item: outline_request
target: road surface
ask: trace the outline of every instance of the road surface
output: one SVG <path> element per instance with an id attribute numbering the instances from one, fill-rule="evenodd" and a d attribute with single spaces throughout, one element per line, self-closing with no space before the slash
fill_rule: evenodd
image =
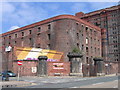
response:
<path id="1" fill-rule="evenodd" d="M 106 77 L 91 77 L 87 78 L 73 77 L 75 78 L 69 77 L 71 78 L 67 77 L 69 78 L 63 77 L 59 77 L 43 78 L 37 78 L 37 77 L 33 79 L 34 78 L 22 78 L 26 81 L 28 81 L 34 83 L 34 85 L 23 87 L 19 87 L 22 88 L 118 88 L 118 76 L 110 76 Z"/>

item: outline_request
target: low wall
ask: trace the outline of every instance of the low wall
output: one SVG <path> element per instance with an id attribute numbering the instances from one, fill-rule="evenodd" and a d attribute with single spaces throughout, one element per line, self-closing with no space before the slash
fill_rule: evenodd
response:
<path id="1" fill-rule="evenodd" d="M 22 65 L 20 66 L 17 64 L 17 61 L 13 62 L 13 72 L 17 74 L 18 74 L 18 69 L 20 68 L 20 72 L 19 70 L 20 76 L 36 76 L 37 76 L 38 71 L 37 73 L 38 69 L 37 71 L 38 67 L 37 69 L 38 65 L 38 61 L 32 61 L 34 60 L 30 61 L 22 61 Z M 47 62 L 47 75 L 50 76 L 57 76 L 55 75 L 59 76 L 57 75 L 62 76 L 68 76 L 70 73 L 70 63 L 68 62 Z"/>
<path id="2" fill-rule="evenodd" d="M 21 69 L 19 70 L 20 76 L 36 76 L 37 74 L 37 68 L 38 62 L 36 61 L 22 61 L 22 65 L 20 67 L 17 63 L 17 61 L 13 62 L 13 72 L 17 74 L 18 72 L 19 67 Z"/>
<path id="3" fill-rule="evenodd" d="M 70 62 L 48 62 L 48 68 L 47 66 L 48 70 L 48 75 L 51 76 L 68 76 L 70 73 Z"/>

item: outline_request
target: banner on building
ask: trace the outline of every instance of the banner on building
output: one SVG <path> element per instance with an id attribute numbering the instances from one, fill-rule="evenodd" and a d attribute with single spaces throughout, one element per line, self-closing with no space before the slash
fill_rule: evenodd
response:
<path id="1" fill-rule="evenodd" d="M 51 61 L 56 62 L 54 61 L 59 61 L 63 60 L 63 54 L 64 53 L 53 50 L 49 50 L 38 48 L 24 48 L 16 47 L 14 51 L 16 52 L 15 55 L 16 53 L 17 60 L 38 60 L 38 56 L 47 56 L 48 58 L 47 62 L 48 61 Z"/>

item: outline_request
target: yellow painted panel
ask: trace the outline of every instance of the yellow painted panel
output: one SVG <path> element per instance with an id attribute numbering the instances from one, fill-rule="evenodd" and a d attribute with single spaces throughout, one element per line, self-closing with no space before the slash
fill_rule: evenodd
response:
<path id="1" fill-rule="evenodd" d="M 31 49 L 32 48 L 23 48 L 23 49 L 19 55 L 17 56 L 17 60 L 21 60 L 25 59 Z M 29 51 L 26 51 L 27 50 Z"/>
<path id="2" fill-rule="evenodd" d="M 17 48 L 16 51 L 17 60 L 23 60 L 28 59 L 33 60 L 34 59 L 35 61 L 38 57 L 39 56 L 47 56 L 49 60 L 47 61 L 51 60 L 49 61 L 60 60 L 61 60 L 62 56 L 63 58 L 63 53 L 62 52 L 58 52 L 54 50 L 49 50 L 37 48 Z"/>
<path id="3" fill-rule="evenodd" d="M 49 50 L 43 50 L 37 55 L 42 56 L 46 56 L 48 54 Z"/>

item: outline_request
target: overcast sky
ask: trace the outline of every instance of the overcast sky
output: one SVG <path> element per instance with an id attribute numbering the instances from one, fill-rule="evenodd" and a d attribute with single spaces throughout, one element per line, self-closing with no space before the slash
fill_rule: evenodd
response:
<path id="1" fill-rule="evenodd" d="M 117 2 L 5 2 L 3 3 L 2 4 L 2 10 L 0 10 L 0 15 L 2 15 L 2 33 L 4 33 L 11 30 L 31 24 L 48 18 L 63 14 L 66 14 L 75 15 L 75 13 L 82 11 L 82 12 L 87 13 L 92 11 L 97 10 L 104 8 L 111 7 L 109 6 L 117 5 Z"/>

